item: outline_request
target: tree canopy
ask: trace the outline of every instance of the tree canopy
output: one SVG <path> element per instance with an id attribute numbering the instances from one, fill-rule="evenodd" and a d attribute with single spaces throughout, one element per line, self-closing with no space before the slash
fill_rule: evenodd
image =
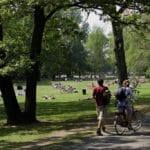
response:
<path id="1" fill-rule="evenodd" d="M 98 74 L 100 75 L 104 73 L 104 72 L 108 72 L 111 71 L 109 72 L 113 71 L 111 69 L 111 65 L 108 60 L 109 60 L 108 45 L 108 39 L 104 33 L 103 30 L 97 27 L 96 26 L 90 34 L 89 33 L 88 39 L 86 44 L 86 48 L 88 52 L 88 57 L 87 57 L 89 64 L 90 62 L 92 72 L 94 73 L 92 74 Z"/>
<path id="2" fill-rule="evenodd" d="M 150 1 L 144 0 L 135 0 L 131 1 L 127 0 L 122 1 L 118 0 L 70 0 L 43 0 L 1 0 L 0 3 L 0 54 L 0 88 L 2 93 L 7 116 L 7 123 L 11 124 L 15 124 L 23 122 L 31 123 L 36 121 L 36 87 L 39 77 L 42 65 L 41 61 L 44 57 L 44 51 L 50 53 L 51 57 L 51 62 L 53 63 L 54 55 L 54 50 L 56 50 L 59 57 L 58 61 L 54 65 L 61 71 L 61 62 L 71 69 L 66 70 L 70 76 L 72 73 L 72 68 L 76 69 L 75 71 L 80 74 L 83 66 L 81 64 L 85 63 L 84 57 L 86 54 L 83 46 L 83 42 L 86 38 L 86 25 L 80 26 L 80 16 L 76 15 L 76 13 L 62 13 L 62 11 L 73 7 L 90 11 L 101 10 L 99 16 L 104 17 L 112 22 L 114 41 L 114 50 L 119 81 L 119 84 L 128 77 L 125 59 L 125 52 L 124 45 L 123 30 L 126 25 L 135 25 L 138 29 L 138 25 L 144 28 L 148 24 L 147 21 L 143 22 L 141 20 L 141 13 L 149 12 Z M 17 72 L 25 73 L 26 83 L 26 90 L 24 112 L 21 111 L 14 91 L 12 79 Z M 104 55 L 102 50 L 105 50 L 105 46 L 101 47 L 106 42 L 101 39 L 103 44 L 100 44 L 101 50 L 99 56 L 102 60 Z M 99 48 L 92 48 L 97 53 Z M 68 65 L 68 60 L 73 61 Z M 54 46 L 54 44 L 58 44 L 58 47 Z M 59 58 L 63 56 L 64 60 Z M 125 15 L 128 10 L 129 14 Z M 53 67 L 51 71 L 55 71 Z M 63 17 L 68 15 L 70 17 Z M 55 37 L 56 41 L 54 40 L 53 37 Z M 104 36 L 101 33 L 100 36 Z M 101 65 L 98 69 L 102 67 Z M 49 50 L 53 51 L 48 52 Z M 43 58 L 41 58 L 42 54 Z M 46 43 L 51 42 L 53 43 Z"/>

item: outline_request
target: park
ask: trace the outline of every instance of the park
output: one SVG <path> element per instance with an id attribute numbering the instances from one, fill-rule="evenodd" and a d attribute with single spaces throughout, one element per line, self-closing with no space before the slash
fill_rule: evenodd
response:
<path id="1" fill-rule="evenodd" d="M 55 150 L 62 149 L 67 150 L 72 149 L 76 150 L 85 149 L 146 149 L 150 149 L 148 140 L 150 136 L 149 128 L 150 92 L 149 94 L 150 84 L 150 52 L 149 45 L 150 41 L 149 32 L 149 21 L 150 3 L 147 1 L 123 1 L 115 0 L 111 2 L 106 0 L 85 1 L 75 0 L 65 0 L 63 3 L 58 0 L 33 1 L 35 0 L 9 1 L 4 0 L 0 2 L 1 7 L 0 20 L 0 149 L 12 150 L 32 149 L 50 149 Z M 116 103 L 115 93 L 125 79 L 129 79 L 137 100 L 134 104 L 135 108 L 142 113 L 142 125 L 140 129 L 135 132 L 127 131 L 125 135 L 116 135 L 114 124 L 114 115 L 117 110 L 115 103 Z M 97 124 L 97 120 L 95 110 L 95 101 L 90 99 L 92 93 L 93 87 L 97 86 L 97 80 L 103 77 L 104 83 L 110 90 L 112 94 L 108 109 L 106 124 L 107 133 L 102 137 L 97 137 L 95 133 Z M 88 15 L 93 12 L 104 22 L 110 22 L 113 30 L 108 34 L 101 28 L 97 26 L 90 29 L 86 17 L 82 18 L 83 10 Z"/>

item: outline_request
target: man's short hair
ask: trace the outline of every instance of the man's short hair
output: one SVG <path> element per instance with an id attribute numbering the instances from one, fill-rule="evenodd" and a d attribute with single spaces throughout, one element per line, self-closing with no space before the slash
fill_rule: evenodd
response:
<path id="1" fill-rule="evenodd" d="M 99 79 L 98 82 L 99 85 L 103 85 L 103 81 L 104 83 L 103 79 Z"/>

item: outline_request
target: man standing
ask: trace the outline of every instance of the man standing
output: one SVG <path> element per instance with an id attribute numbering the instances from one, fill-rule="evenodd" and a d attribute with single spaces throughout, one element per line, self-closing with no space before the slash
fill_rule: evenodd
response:
<path id="1" fill-rule="evenodd" d="M 98 120 L 98 124 L 97 135 L 102 136 L 102 134 L 103 136 L 102 131 L 105 131 L 104 122 L 104 120 L 106 112 L 107 105 L 108 104 L 104 103 L 103 98 L 103 92 L 104 90 L 108 90 L 108 87 L 104 86 L 103 83 L 104 82 L 103 79 L 99 79 L 98 82 L 98 86 L 94 88 L 92 94 L 92 98 L 96 100 L 96 109 Z"/>

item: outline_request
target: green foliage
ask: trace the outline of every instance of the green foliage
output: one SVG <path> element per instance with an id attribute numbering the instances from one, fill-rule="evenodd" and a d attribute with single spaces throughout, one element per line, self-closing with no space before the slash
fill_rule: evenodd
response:
<path id="1" fill-rule="evenodd" d="M 129 26 L 125 28 L 124 29 L 124 43 L 127 67 L 128 71 L 128 73 L 133 74 L 140 75 L 144 75 L 149 76 L 149 72 L 150 60 L 149 62 L 150 56 L 149 45 L 150 41 L 150 37 L 148 33 L 149 31 L 148 21 L 149 19 L 149 15 L 143 14 L 141 17 L 141 22 L 143 22 L 143 25 L 139 26 L 139 28 L 138 28 L 135 26 Z M 111 34 L 109 36 L 109 45 L 112 65 L 113 63 L 115 67 L 115 60 L 113 52 L 114 47 L 113 38 Z M 132 17 L 131 15 L 130 17 Z M 145 27 L 144 25 L 145 23 Z"/>
<path id="2" fill-rule="evenodd" d="M 150 63 L 150 50 L 148 46 L 150 42 L 149 37 L 149 35 L 143 29 L 143 32 L 136 30 L 132 28 L 129 28 L 125 30 L 125 44 L 126 54 L 126 58 L 128 69 L 129 72 L 132 73 L 140 75 L 146 75 L 149 69 Z"/>
<path id="3" fill-rule="evenodd" d="M 6 75 L 7 74 L 13 74 L 17 72 L 21 74 L 22 73 L 26 70 L 27 70 L 31 63 L 31 62 L 29 59 L 29 42 L 31 35 L 31 31 L 29 30 L 31 27 L 31 18 L 29 17 L 25 17 L 19 20 L 17 18 L 13 18 L 8 20 L 3 21 L 3 34 L 4 36 L 3 41 L 0 42 L 0 47 L 2 51 L 3 49 L 3 57 L 1 57 L 0 62 L 1 69 L 0 70 L 0 74 Z"/>
<path id="4" fill-rule="evenodd" d="M 56 13 L 54 18 L 49 21 L 46 26 L 46 31 L 44 35 L 44 39 L 43 42 L 44 46 L 42 54 L 42 74 L 52 77 L 52 76 L 61 73 L 59 72 L 66 74 L 72 74 L 72 72 L 81 71 L 84 69 L 86 53 L 83 46 L 83 42 L 85 41 L 87 34 L 88 29 L 86 25 L 87 24 L 80 25 L 81 21 L 81 16 L 80 11 L 79 11 L 75 9 L 70 9 L 72 10 L 63 11 Z M 52 64 L 54 65 L 49 65 Z"/>
<path id="5" fill-rule="evenodd" d="M 117 4 L 123 7 L 130 6 L 134 2 L 125 1 L 119 2 L 121 1 L 113 1 L 113 3 L 105 0 L 100 2 L 96 0 L 94 1 L 70 1 L 66 0 L 62 2 L 58 0 L 52 1 L 54 0 L 28 0 L 24 1 L 16 0 L 15 1 L 9 0 L 2 0 L 0 3 L 1 4 L 0 13 L 4 21 L 3 25 L 5 30 L 5 28 L 9 27 L 7 35 L 5 31 L 5 39 L 7 39 L 7 43 L 10 41 L 8 45 L 11 45 L 13 48 L 13 52 L 10 46 L 5 47 L 3 46 L 7 44 L 3 43 L 1 47 L 8 49 L 10 52 L 6 51 L 7 59 L 9 58 L 6 69 L 2 71 L 6 74 L 9 72 L 14 72 L 17 68 L 14 66 L 23 66 L 29 62 L 26 55 L 28 52 L 31 41 L 32 23 L 33 25 L 32 19 L 27 15 L 32 15 L 35 5 L 39 5 L 45 8 L 45 18 L 51 11 L 55 10 L 59 10 L 64 7 L 67 8 L 66 4 L 72 4 L 76 2 L 81 2 L 80 8 L 92 7 L 105 10 L 101 15 L 110 15 L 115 16 L 112 8 Z M 47 41 L 48 36 L 45 36 L 45 41 L 48 42 L 51 41 L 51 46 L 47 46 L 50 45 L 46 43 L 44 46 L 44 49 L 55 49 L 58 53 L 59 59 L 55 63 L 54 58 L 55 57 L 53 51 L 51 54 L 52 58 L 47 59 L 43 65 L 43 72 L 47 72 L 49 70 L 48 74 L 52 74 L 51 72 L 55 72 L 53 74 L 60 72 L 63 70 L 60 70 L 64 64 L 67 64 L 67 56 L 69 49 L 75 45 L 82 46 L 80 47 L 84 52 L 81 41 L 77 44 L 77 40 L 74 39 L 82 37 L 82 41 L 85 41 L 87 34 L 87 25 L 82 25 L 86 28 L 82 29 L 78 26 L 81 21 L 81 18 L 75 9 L 73 12 L 72 9 L 69 13 L 66 11 L 62 13 L 62 17 L 58 12 L 53 15 L 53 19 L 48 23 L 53 29 L 47 32 L 51 32 L 50 39 Z M 98 66 L 99 62 L 98 57 L 101 55 L 101 61 L 103 61 L 103 57 L 107 56 L 103 54 L 100 54 L 92 57 L 96 58 L 96 68 L 93 70 L 108 70 L 107 67 L 110 69 L 111 68 L 109 63 L 110 59 L 104 61 L 106 67 Z M 139 16 L 135 13 L 134 15 L 126 17 L 125 21 L 127 24 L 135 20 L 139 20 Z M 16 57 L 16 60 L 11 58 L 10 55 L 13 56 L 21 55 L 18 53 L 26 53 L 25 56 L 20 57 Z M 80 59 L 80 63 L 76 62 L 73 66 L 80 66 L 83 55 Z M 54 62 L 54 67 L 47 67 L 53 65 L 48 65 L 47 61 Z M 49 56 L 46 52 L 42 60 L 46 60 L 45 58 Z M 4 64 L 5 60 L 0 60 L 1 67 Z M 144 4 L 143 8 L 144 10 L 144 5 L 148 5 L 148 2 L 139 2 Z M 69 70 L 67 66 L 64 70 Z M 85 62 L 84 60 L 82 66 L 84 66 Z M 65 19 L 62 21 L 58 18 Z M 52 45 L 57 45 L 57 48 Z M 90 66 L 92 61 L 90 59 Z M 23 61 L 19 60 L 24 58 Z M 54 37 L 55 36 L 54 40 L 51 39 Z M 55 38 L 57 42 L 55 44 Z M 23 48 L 24 50 L 19 51 Z M 19 48 L 14 48 L 14 46 Z M 29 65 L 28 63 L 25 67 Z M 92 68 L 95 66 L 93 64 Z M 83 70 L 83 68 L 78 70 Z M 124 4 L 128 3 L 128 5 Z M 102 38 L 102 40 L 106 38 Z M 26 62 L 24 60 L 28 60 Z M 23 17 L 26 16 L 26 18 Z M 18 22 L 19 19 L 19 24 Z M 8 21 L 8 26 L 7 24 Z M 63 30 L 62 28 L 63 25 Z M 14 38 L 16 39 L 11 39 Z M 19 61 L 21 62 L 16 62 Z"/>
<path id="6" fill-rule="evenodd" d="M 109 58 L 109 62 L 111 65 L 111 69 L 112 67 L 113 72 L 116 72 L 116 63 L 114 49 L 114 38 L 112 33 L 109 33 L 108 38 L 108 42 L 109 40 L 108 45 L 108 50 L 109 48 L 108 53 L 110 57 Z"/>
<path id="7" fill-rule="evenodd" d="M 95 73 L 98 72 L 96 73 L 104 72 L 109 70 L 110 72 L 111 67 L 109 66 L 111 66 L 109 62 L 109 59 L 110 55 L 109 57 L 108 46 L 108 40 L 104 33 L 103 32 L 100 28 L 96 28 L 89 34 L 88 39 L 86 45 L 87 50 L 89 54 L 88 53 L 88 58 L 87 58 L 89 63 L 90 63 L 92 69 Z"/>

